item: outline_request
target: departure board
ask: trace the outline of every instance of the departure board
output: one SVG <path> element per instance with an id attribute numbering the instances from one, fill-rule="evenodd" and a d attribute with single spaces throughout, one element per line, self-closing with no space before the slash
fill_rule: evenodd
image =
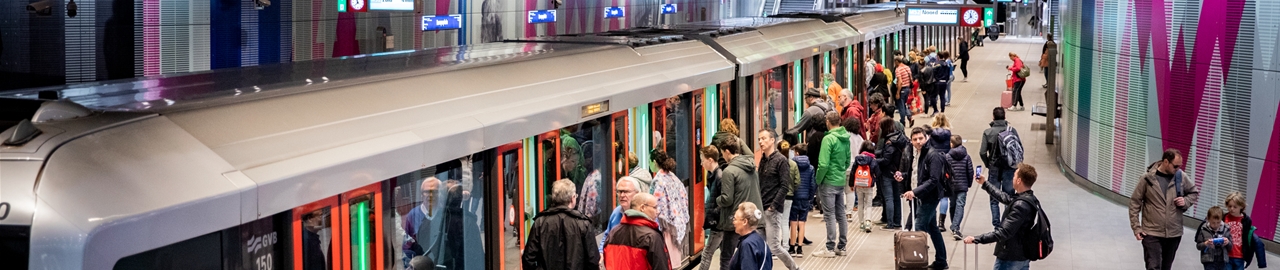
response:
<path id="1" fill-rule="evenodd" d="M 364 0 L 369 2 L 369 10 L 380 11 L 414 11 L 414 0 Z"/>

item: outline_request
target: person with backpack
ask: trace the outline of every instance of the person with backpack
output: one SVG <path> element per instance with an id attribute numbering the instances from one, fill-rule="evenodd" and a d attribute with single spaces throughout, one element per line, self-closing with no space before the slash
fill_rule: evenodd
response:
<path id="1" fill-rule="evenodd" d="M 983 134 L 979 155 L 984 164 L 989 170 L 991 180 L 994 186 L 1006 193 L 1014 193 L 1013 185 L 1014 171 L 1013 165 L 1008 162 L 1003 150 L 1004 145 L 1002 143 L 1001 132 L 1012 130 L 1005 118 L 1006 114 L 1005 109 L 1000 107 L 993 108 L 993 121 L 989 124 L 990 128 L 986 129 Z M 1000 202 L 993 196 L 990 200 L 990 206 L 992 214 L 992 226 L 998 226 L 1000 223 Z"/>
<path id="2" fill-rule="evenodd" d="M 920 144 L 927 140 L 929 145 L 925 151 L 923 146 L 917 155 L 922 155 L 916 170 L 916 179 L 918 184 L 915 188 L 904 193 L 903 198 L 910 200 L 919 199 L 913 208 L 915 230 L 926 232 L 929 236 L 936 251 L 934 261 L 929 267 L 936 270 L 947 269 L 946 244 L 937 225 L 935 214 L 941 199 L 951 195 L 950 181 L 946 176 L 952 174 L 950 165 L 946 162 L 945 157 L 950 148 L 950 131 L 942 128 L 930 129 L 918 127 L 912 131 L 912 138 L 913 144 Z"/>
<path id="3" fill-rule="evenodd" d="M 1010 52 L 1009 54 L 1009 59 L 1013 62 L 1012 66 L 1008 66 L 1006 67 L 1012 74 L 1011 78 L 1014 84 L 1012 89 L 1013 95 L 1013 102 L 1011 106 L 1008 110 L 1015 111 L 1013 110 L 1019 111 L 1024 110 L 1024 105 L 1022 94 L 1022 89 L 1026 82 L 1026 79 L 1029 75 L 1029 70 L 1027 70 L 1023 62 L 1016 53 Z"/>
<path id="4" fill-rule="evenodd" d="M 865 141 L 860 145 L 859 154 L 854 159 L 852 164 L 854 168 L 851 179 L 849 183 L 856 195 L 857 204 L 862 205 L 862 210 L 869 210 L 875 186 L 877 176 L 880 175 L 879 166 L 875 161 L 874 144 L 870 141 Z M 867 211 L 859 211 L 854 215 L 855 220 L 854 224 L 858 224 L 859 229 L 867 233 L 871 232 L 871 223 L 867 216 Z"/>
<path id="5" fill-rule="evenodd" d="M 1199 192 L 1192 178 L 1180 169 L 1183 163 L 1183 158 L 1180 151 L 1171 148 L 1164 151 L 1159 162 L 1140 179 L 1130 197 L 1129 208 L 1129 220 L 1136 239 L 1142 243 L 1146 267 L 1150 270 L 1158 269 L 1167 270 L 1171 269 L 1183 234 L 1183 214 L 1197 202 Z"/>
<path id="6" fill-rule="evenodd" d="M 938 95 L 941 100 L 938 105 L 945 113 L 945 107 L 950 105 L 951 97 L 951 86 L 954 79 L 953 73 L 954 71 L 954 65 L 949 51 L 943 51 L 939 53 L 940 60 L 939 64 L 941 67 L 941 72 L 937 72 L 935 76 L 937 79 L 937 86 L 939 93 Z"/>
<path id="7" fill-rule="evenodd" d="M 804 98 L 807 106 L 802 115 L 800 120 L 791 128 L 785 131 L 785 140 L 796 144 L 798 136 L 805 136 L 807 142 L 811 142 L 806 150 L 810 153 L 819 153 L 821 150 L 821 145 L 817 143 L 811 143 L 821 141 L 823 135 L 828 129 L 825 123 L 825 115 L 829 112 L 833 112 L 834 110 L 831 104 L 824 100 L 824 94 L 819 90 L 815 88 L 809 88 L 804 91 Z"/>
<path id="8" fill-rule="evenodd" d="M 981 175 L 976 175 L 976 183 L 993 198 L 1001 203 L 1009 205 L 1002 215 L 1002 221 L 993 231 L 975 236 L 965 237 L 963 241 L 967 244 L 983 244 L 996 243 L 994 254 L 996 258 L 994 269 L 998 270 L 1029 269 L 1030 261 L 1044 258 L 1052 248 L 1052 241 L 1048 234 L 1048 223 L 1036 197 L 1031 189 L 1036 181 L 1037 173 L 1033 166 L 1021 162 L 1017 167 L 1013 182 L 1015 192 L 1011 194 L 1004 191 L 994 183 L 985 181 L 985 177 Z M 1039 224 L 1040 230 L 1035 229 Z"/>
<path id="9" fill-rule="evenodd" d="M 1256 255 L 1259 268 L 1266 268 L 1266 251 L 1255 232 L 1256 228 L 1251 219 L 1245 212 L 1247 206 L 1245 195 L 1240 192 L 1231 192 L 1224 201 L 1228 212 L 1221 218 L 1228 232 L 1229 240 L 1227 256 L 1227 264 L 1225 269 L 1245 269 L 1251 264 Z"/>
<path id="10" fill-rule="evenodd" d="M 923 92 L 924 102 L 924 112 L 931 117 L 940 111 L 938 100 L 941 88 L 939 88 L 940 84 L 939 76 L 941 76 L 943 67 L 939 63 L 939 61 L 936 60 L 932 61 L 924 61 L 920 70 L 921 72 L 919 80 L 920 86 Z M 932 113 L 929 112 L 932 108 Z"/>

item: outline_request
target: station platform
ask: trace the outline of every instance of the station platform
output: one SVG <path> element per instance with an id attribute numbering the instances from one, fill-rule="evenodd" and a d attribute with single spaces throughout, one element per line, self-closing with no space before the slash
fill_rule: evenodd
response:
<path id="1" fill-rule="evenodd" d="M 960 71 L 956 72 L 957 80 L 952 86 L 953 100 L 945 112 L 952 122 L 954 134 L 962 136 L 975 165 L 982 164 L 978 154 L 982 133 L 991 121 L 991 109 L 1000 105 L 1000 93 L 1005 87 L 1006 66 L 1011 64 L 1007 52 L 1016 52 L 1033 71 L 1024 88 L 1024 100 L 1029 110 L 1009 112 L 1006 120 L 1020 132 L 1026 152 L 1025 161 L 1037 168 L 1038 180 L 1033 189 L 1052 222 L 1055 250 L 1047 259 L 1030 263 L 1032 269 L 1144 269 L 1142 247 L 1130 231 L 1127 206 L 1117 204 L 1069 181 L 1055 161 L 1052 145 L 1045 144 L 1045 130 L 1032 130 L 1031 123 L 1043 123 L 1043 116 L 1032 116 L 1030 107 L 1044 100 L 1044 77 L 1037 67 L 1044 39 L 1003 39 L 985 42 L 984 47 L 977 47 L 970 51 L 969 78 L 965 83 Z M 814 243 L 804 247 L 805 257 L 795 259 L 801 269 L 893 269 L 892 232 L 876 228 L 867 234 L 850 225 L 848 256 L 818 259 L 809 255 L 821 247 L 826 236 L 822 218 L 811 216 L 819 212 L 813 211 L 806 225 L 806 236 Z M 980 234 L 992 231 L 989 195 L 976 186 L 970 189 L 961 229 L 966 236 Z M 965 247 L 961 241 L 952 240 L 951 231 L 944 233 L 950 269 L 973 269 L 973 246 Z M 1203 269 L 1193 241 L 1195 230 L 1184 227 L 1184 234 L 1173 269 Z M 978 269 L 992 269 L 995 260 L 994 244 L 979 246 Z M 860 209 L 878 218 L 882 208 L 874 207 Z M 1268 252 L 1267 260 L 1272 263 L 1280 262 L 1280 257 Z M 968 248 L 969 268 L 965 268 L 964 248 Z M 932 120 L 917 116 L 916 124 L 920 125 Z M 774 260 L 774 269 L 786 269 L 778 260 Z M 711 269 L 719 269 L 718 260 L 713 260 Z M 931 244 L 930 253 L 937 251 Z M 1255 264 L 1247 269 L 1258 269 Z M 1199 202 L 1217 204 L 1221 202 Z M 1063 81 L 1060 74 L 1057 81 Z"/>

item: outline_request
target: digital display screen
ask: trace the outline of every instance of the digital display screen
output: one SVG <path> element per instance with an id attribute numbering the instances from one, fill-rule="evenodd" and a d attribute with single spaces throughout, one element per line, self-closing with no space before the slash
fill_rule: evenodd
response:
<path id="1" fill-rule="evenodd" d="M 414 11 L 414 0 L 363 0 L 369 2 L 369 10 L 382 11 Z"/>
<path id="2" fill-rule="evenodd" d="M 956 8 L 934 8 L 912 7 L 907 8 L 906 24 L 913 25 L 955 25 L 959 23 L 959 10 Z"/>
<path id="3" fill-rule="evenodd" d="M 604 12 L 605 18 L 620 18 L 625 16 L 625 9 L 622 7 L 608 7 L 604 9 Z"/>
<path id="4" fill-rule="evenodd" d="M 534 24 L 537 23 L 547 23 L 556 22 L 556 10 L 537 10 L 533 11 L 528 11 L 528 23 Z"/>
<path id="5" fill-rule="evenodd" d="M 451 30 L 461 28 L 461 15 L 455 14 L 453 15 L 427 16 L 422 16 L 422 31 Z"/>
<path id="6" fill-rule="evenodd" d="M 582 117 L 586 117 L 594 115 L 600 113 L 609 111 L 609 101 L 605 101 L 599 102 L 582 106 Z"/>
<path id="7" fill-rule="evenodd" d="M 673 14 L 678 12 L 678 9 L 676 4 L 663 4 L 661 7 L 661 13 L 664 14 Z"/>

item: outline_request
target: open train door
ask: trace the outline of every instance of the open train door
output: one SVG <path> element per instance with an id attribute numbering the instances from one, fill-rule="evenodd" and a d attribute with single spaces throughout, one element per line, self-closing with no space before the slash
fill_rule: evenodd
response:
<path id="1" fill-rule="evenodd" d="M 510 267 L 518 268 L 520 264 L 520 256 L 523 250 L 528 228 L 524 208 L 525 204 L 524 168 L 523 142 L 514 142 L 496 148 L 497 157 L 495 164 L 496 175 L 499 185 L 493 185 L 500 189 L 502 207 L 500 211 L 501 221 L 497 223 L 502 233 L 497 239 L 497 244 L 500 248 L 499 253 L 498 269 L 506 269 Z"/>

